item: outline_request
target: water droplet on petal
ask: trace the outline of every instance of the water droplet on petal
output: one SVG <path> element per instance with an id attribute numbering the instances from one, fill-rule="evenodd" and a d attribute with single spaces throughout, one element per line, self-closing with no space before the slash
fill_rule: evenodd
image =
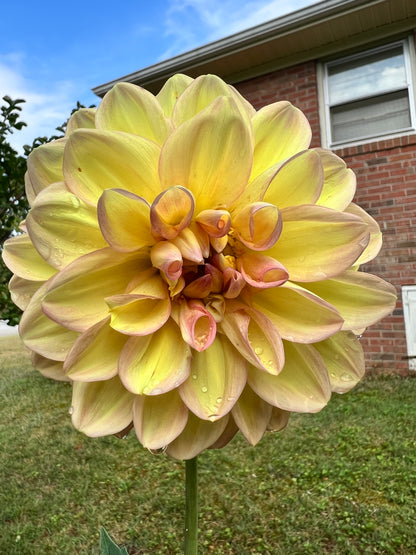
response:
<path id="1" fill-rule="evenodd" d="M 263 349 L 260 347 L 256 347 L 255 350 L 254 349 L 256 355 L 261 355 L 263 353 Z"/>
<path id="2" fill-rule="evenodd" d="M 218 404 L 222 403 L 223 399 L 222 397 L 218 397 L 216 400 L 216 401 Z"/>
<path id="3" fill-rule="evenodd" d="M 351 374 L 345 373 L 340 376 L 342 377 L 340 377 L 342 381 L 347 382 L 352 380 L 352 376 L 350 375 Z"/>
<path id="4" fill-rule="evenodd" d="M 76 209 L 80 207 L 80 202 L 79 198 L 74 195 L 72 196 L 71 197 L 71 202 L 74 208 L 76 208 Z"/>
<path id="5" fill-rule="evenodd" d="M 68 411 L 70 415 L 72 415 L 74 411 L 74 407 L 72 406 L 71 406 Z"/>
<path id="6" fill-rule="evenodd" d="M 203 386 L 201 389 L 202 392 L 205 393 L 209 390 L 208 389 L 206 386 Z"/>
<path id="7" fill-rule="evenodd" d="M 198 376 L 196 375 L 198 374 L 193 374 L 192 377 L 195 381 L 196 380 Z"/>

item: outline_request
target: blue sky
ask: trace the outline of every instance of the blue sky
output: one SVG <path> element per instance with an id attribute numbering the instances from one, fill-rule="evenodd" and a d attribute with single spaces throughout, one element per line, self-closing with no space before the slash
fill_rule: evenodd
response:
<path id="1" fill-rule="evenodd" d="M 37 136 L 53 134 L 55 127 L 64 121 L 78 100 L 85 105 L 97 104 L 100 100 L 91 92 L 91 88 L 220 38 L 286 14 L 317 2 L 313 0 L 122 0 L 117 2 L 105 0 L 74 0 L 67 2 L 21 0 L 15 8 L 10 1 L 1 5 L 2 29 L 0 36 L 0 99 L 6 94 L 14 98 L 20 97 L 26 99 L 21 117 L 29 126 L 14 135 L 10 142 L 20 150 L 22 144 L 29 143 Z"/>

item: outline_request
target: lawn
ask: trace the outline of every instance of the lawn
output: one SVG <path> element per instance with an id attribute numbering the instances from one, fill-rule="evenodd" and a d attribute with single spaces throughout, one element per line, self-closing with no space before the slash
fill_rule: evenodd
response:
<path id="1" fill-rule="evenodd" d="M 206 452 L 199 457 L 200 487 L 200 554 L 268 554 L 275 555 L 316 554 L 416 554 L 416 379 L 390 376 L 365 380 L 355 390 L 343 396 L 335 395 L 326 409 L 316 415 L 294 415 L 285 431 L 267 435 L 254 449 L 238 436 L 223 450 Z M 79 554 L 98 554 L 99 530 L 103 524 L 118 543 L 127 547 L 129 554 L 181 554 L 184 501 L 184 464 L 162 455 L 153 455 L 141 448 L 133 433 L 124 440 L 113 438 L 88 439 L 72 428 L 68 411 L 71 397 L 71 386 L 46 379 L 33 370 L 16 337 L 0 338 L 0 478 L 0 552 L 8 555 Z"/>

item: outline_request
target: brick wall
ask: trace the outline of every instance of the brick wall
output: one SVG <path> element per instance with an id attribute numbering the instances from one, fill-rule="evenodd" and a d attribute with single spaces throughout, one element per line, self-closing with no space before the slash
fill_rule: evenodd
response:
<path id="1" fill-rule="evenodd" d="M 366 365 L 369 372 L 390 372 L 407 373 L 408 367 L 403 312 L 401 297 L 401 285 L 416 284 L 416 135 L 412 135 L 335 150 L 357 174 L 357 192 L 354 200 L 377 220 L 383 232 L 383 247 L 377 258 L 362 269 L 384 278 L 395 286 L 399 296 L 396 308 L 392 315 L 367 330 L 361 340 L 366 354 Z M 316 68 L 315 61 L 295 66 L 234 85 L 257 109 L 278 100 L 288 100 L 303 111 L 308 118 L 312 128 L 312 146 L 320 146 L 320 136 Z"/>

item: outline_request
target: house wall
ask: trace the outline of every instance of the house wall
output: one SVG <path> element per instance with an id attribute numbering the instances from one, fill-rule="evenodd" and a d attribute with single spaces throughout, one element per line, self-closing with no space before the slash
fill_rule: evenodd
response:
<path id="1" fill-rule="evenodd" d="M 362 145 L 334 150 L 357 174 L 357 191 L 354 201 L 371 214 L 378 222 L 383 232 L 383 247 L 377 258 L 362 268 L 379 276 L 393 284 L 397 288 L 398 302 L 393 314 L 367 330 L 361 340 L 365 351 L 367 372 L 397 372 L 403 374 L 408 372 L 407 352 L 401 292 L 402 285 L 416 284 L 416 134 L 391 139 L 376 141 Z M 320 146 L 320 135 L 316 64 L 312 61 L 236 84 L 236 88 L 258 109 L 264 105 L 280 100 L 288 100 L 303 111 L 310 121 L 313 134 L 311 147 Z"/>

